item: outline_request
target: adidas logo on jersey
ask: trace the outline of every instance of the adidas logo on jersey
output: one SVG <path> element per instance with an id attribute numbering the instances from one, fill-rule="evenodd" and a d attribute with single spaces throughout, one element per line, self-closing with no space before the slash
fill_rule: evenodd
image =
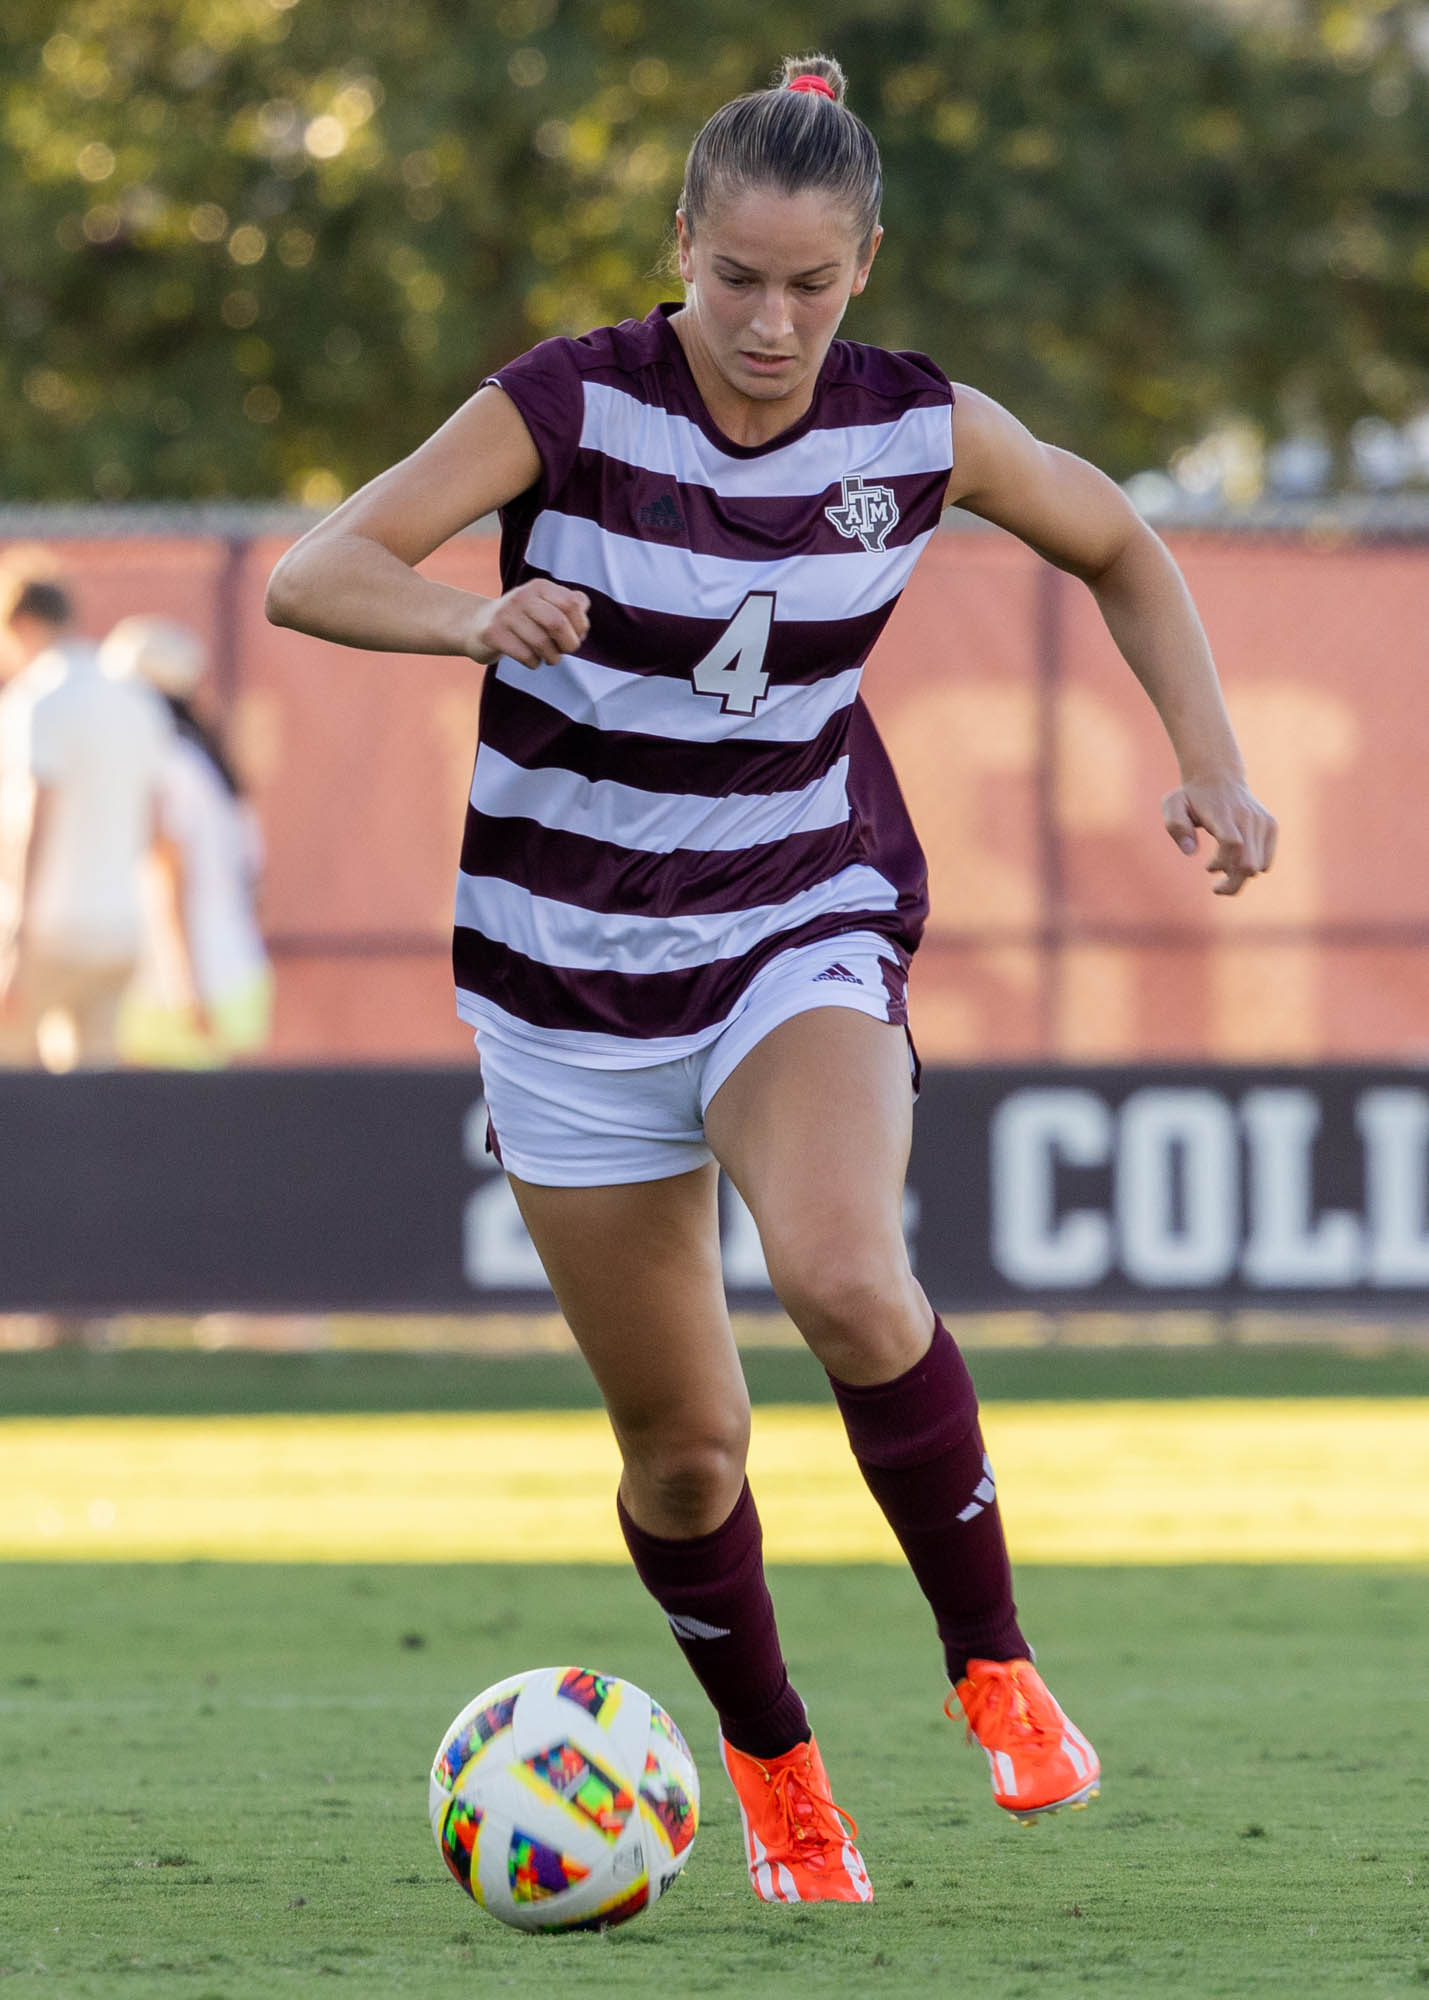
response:
<path id="1" fill-rule="evenodd" d="M 673 535 L 683 532 L 685 525 L 684 518 L 672 494 L 663 492 L 652 501 L 636 509 L 636 520 L 640 526 L 660 535 Z"/>
<path id="2" fill-rule="evenodd" d="M 863 981 L 840 963 L 836 962 L 815 977 L 814 983 L 830 981 L 863 985 Z"/>
<path id="3" fill-rule="evenodd" d="M 864 548 L 871 552 L 882 552 L 888 535 L 901 518 L 893 489 L 884 485 L 867 485 L 860 476 L 846 476 L 841 481 L 842 505 L 825 507 L 826 516 L 843 537 L 860 540 Z"/>

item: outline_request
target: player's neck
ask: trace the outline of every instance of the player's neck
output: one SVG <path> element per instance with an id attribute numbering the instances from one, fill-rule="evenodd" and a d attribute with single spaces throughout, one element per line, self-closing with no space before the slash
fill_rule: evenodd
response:
<path id="1" fill-rule="evenodd" d="M 800 386 L 793 394 L 768 401 L 744 396 L 726 380 L 704 347 L 697 323 L 689 311 L 682 310 L 671 315 L 668 324 L 680 344 L 698 392 L 712 422 L 734 445 L 749 447 L 764 445 L 799 423 L 812 405 L 818 376 Z"/>

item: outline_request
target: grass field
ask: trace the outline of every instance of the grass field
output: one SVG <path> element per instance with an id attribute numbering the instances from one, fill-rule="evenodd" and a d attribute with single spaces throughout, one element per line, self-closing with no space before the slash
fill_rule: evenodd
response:
<path id="1" fill-rule="evenodd" d="M 0 1354 L 0 1416 L 246 1414 L 284 1412 L 595 1409 L 599 1402 L 590 1373 L 575 1353 L 472 1357 L 426 1352 L 93 1351 L 71 1348 Z M 1347 1349 L 1328 1346 L 1225 1345 L 1191 1347 L 1061 1346 L 1001 1347 L 972 1352 L 970 1359 L 980 1396 L 987 1402 L 1145 1400 L 1217 1397 L 1429 1397 L 1429 1346 Z M 823 1370 L 803 1348 L 755 1347 L 741 1356 L 755 1403 L 830 1404 Z"/>
<path id="2" fill-rule="evenodd" d="M 975 1360 L 1018 1552 L 1036 1550 L 1037 1520 L 1063 1516 L 1059 1563 L 1019 1565 L 1019 1597 L 1050 1681 L 1104 1755 L 1104 1796 L 1090 1812 L 1020 1831 L 991 1805 L 983 1760 L 941 1716 L 938 1659 L 926 1612 L 904 1572 L 889 1562 L 783 1562 L 772 1573 L 787 1651 L 876 1882 L 872 1908 L 768 1909 L 745 1887 L 735 1810 L 714 1753 L 712 1717 L 662 1622 L 625 1566 L 433 1561 L 511 1534 L 532 1512 L 533 1478 L 561 1458 L 551 1548 L 608 1536 L 609 1464 L 585 1379 L 562 1358 L 478 1364 L 450 1357 L 44 1354 L 6 1356 L 0 1368 L 0 1547 L 49 1508 L 50 1537 L 20 1537 L 27 1561 L 0 1562 L 0 1993 L 68 2000 L 265 2000 L 271 1995 L 461 1992 L 554 1995 L 977 1995 L 994 2000 L 1146 2000 L 1146 1996 L 1395 1996 L 1429 1992 L 1429 1603 L 1423 1555 L 1429 1412 L 1424 1356 L 1208 1351 L 979 1354 Z M 705 1781 L 705 1816 L 688 1870 L 667 1901 L 630 1927 L 599 1937 L 521 1938 L 481 1915 L 445 1876 L 425 1822 L 425 1771 L 443 1727 L 474 1691 L 518 1667 L 564 1660 L 629 1675 L 665 1701 L 692 1739 Z M 749 1355 L 768 1472 L 770 1543 L 787 1555 L 801 1516 L 773 1478 L 794 1428 L 844 1477 L 821 1384 L 799 1354 Z M 229 1554 L 266 1521 L 269 1555 L 306 1545 L 324 1561 L 84 1561 L 92 1544 L 159 1556 L 209 1508 Z M 403 1562 L 340 1560 L 342 1509 L 323 1511 L 344 1464 L 343 1506 L 402 1514 Z M 1123 1537 L 1111 1566 L 1081 1563 L 1097 1519 Z M 1296 1562 L 1215 1562 L 1233 1547 L 1273 1556 L 1292 1529 Z M 1093 1475 L 1110 1439 L 1123 1466 L 1113 1479 Z M 861 1548 L 847 1514 L 840 1552 Z"/>
<path id="3" fill-rule="evenodd" d="M 1020 1592 L 1051 1680 L 1103 1751 L 1106 1790 L 1091 1812 L 1020 1831 L 990 1804 L 983 1761 L 942 1718 L 928 1620 L 903 1574 L 886 1566 L 794 1567 L 774 1574 L 792 1668 L 812 1707 L 839 1797 L 857 1816 L 878 1899 L 870 1909 L 760 1907 L 744 1885 L 735 1814 L 712 1750 L 710 1717 L 673 1645 L 626 1572 L 552 1568 L 15 1565 L 4 1571 L 0 1662 L 0 1969 L 6 1995 L 242 2000 L 330 1990 L 366 1996 L 442 1991 L 645 1995 L 970 1994 L 1021 1996 L 1404 1995 L 1429 1983 L 1425 1653 L 1429 1623 L 1422 1577 L 1397 1572 L 1261 1568 L 1026 1570 Z M 425 1821 L 425 1769 L 444 1725 L 468 1696 L 515 1664 L 589 1659 L 651 1687 L 693 1737 L 705 1780 L 705 1819 L 685 1878 L 650 1916 L 607 1936 L 530 1940 L 505 1931 L 467 1904 L 439 1864 Z"/>
<path id="4" fill-rule="evenodd" d="M 0 1558 L 442 1561 L 583 1561 L 625 1564 L 625 1552 L 609 1500 L 619 1477 L 619 1458 L 602 1412 L 548 1411 L 19 1418 L 0 1426 Z M 999 1478 L 1009 1542 L 1020 1560 L 1062 1562 L 1429 1560 L 1429 1399 L 1204 1398 L 1191 1400 L 983 1404 L 983 1429 Z M 748 1463 L 773 1557 L 801 1561 L 902 1561 L 897 1546 L 859 1476 L 833 1408 L 773 1404 L 757 1411 Z"/>

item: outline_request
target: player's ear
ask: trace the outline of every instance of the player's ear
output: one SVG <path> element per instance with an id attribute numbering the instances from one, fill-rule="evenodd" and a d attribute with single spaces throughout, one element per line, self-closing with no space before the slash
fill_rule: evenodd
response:
<path id="1" fill-rule="evenodd" d="M 856 296 L 862 292 L 866 285 L 873 261 L 884 234 L 881 224 L 875 226 L 866 250 L 861 252 L 850 296 Z"/>
<path id="2" fill-rule="evenodd" d="M 677 209 L 675 215 L 678 269 L 681 279 L 687 283 L 693 281 L 692 247 L 693 235 L 685 211 Z"/>

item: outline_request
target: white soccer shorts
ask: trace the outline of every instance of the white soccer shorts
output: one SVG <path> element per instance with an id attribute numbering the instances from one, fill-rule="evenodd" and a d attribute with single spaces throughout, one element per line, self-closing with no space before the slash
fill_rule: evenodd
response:
<path id="1" fill-rule="evenodd" d="M 906 1024 L 906 971 L 890 944 L 873 933 L 857 932 L 795 948 L 776 957 L 758 972 L 713 1040 L 682 1059 L 629 1068 L 595 1067 L 554 1059 L 481 1028 L 476 1037 L 494 1149 L 503 1166 L 521 1180 L 545 1186 L 605 1186 L 663 1179 L 691 1171 L 714 1158 L 704 1137 L 704 1111 L 733 1070 L 773 1028 L 805 1011 L 832 1005 L 849 1008 L 884 1022 Z M 917 1068 L 910 1041 L 910 1061 L 916 1081 Z"/>

